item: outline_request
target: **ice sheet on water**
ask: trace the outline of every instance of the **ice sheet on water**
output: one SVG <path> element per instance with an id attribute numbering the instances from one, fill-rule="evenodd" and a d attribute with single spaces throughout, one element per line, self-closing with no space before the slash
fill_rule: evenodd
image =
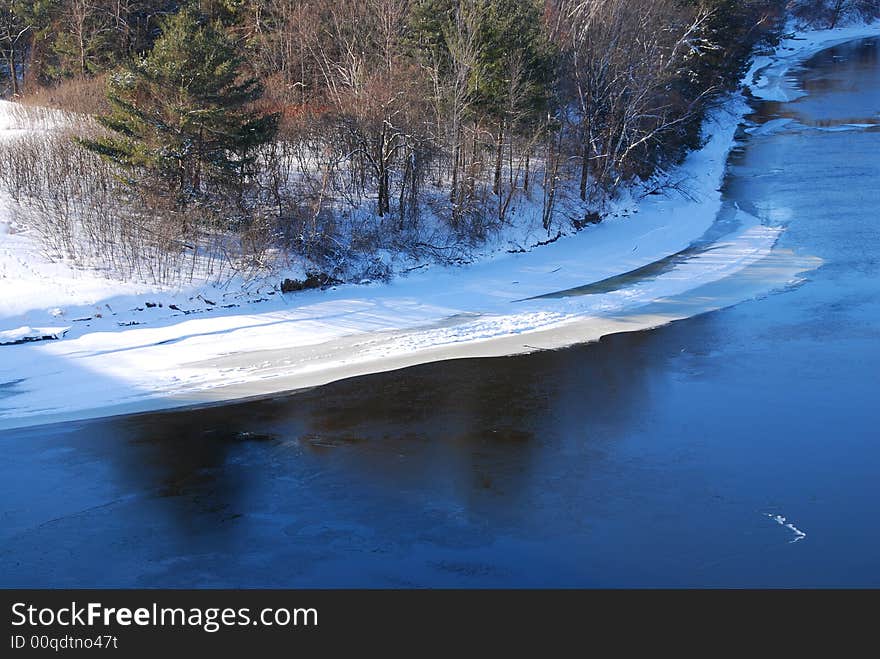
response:
<path id="1" fill-rule="evenodd" d="M 752 135 L 767 135 L 775 133 L 779 131 L 793 122 L 793 119 L 789 118 L 779 118 L 777 119 L 773 119 L 765 123 L 750 127 L 745 129 L 746 132 Z"/>
<path id="2" fill-rule="evenodd" d="M 767 517 L 768 517 L 782 526 L 791 530 L 794 534 L 794 538 L 788 542 L 792 544 L 807 538 L 807 534 L 792 523 L 783 515 L 770 513 L 765 513 Z"/>

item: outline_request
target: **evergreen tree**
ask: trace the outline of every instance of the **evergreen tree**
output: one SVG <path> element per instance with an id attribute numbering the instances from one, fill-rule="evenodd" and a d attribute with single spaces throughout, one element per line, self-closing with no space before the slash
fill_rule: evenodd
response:
<path id="1" fill-rule="evenodd" d="M 552 48 L 544 30 L 540 4 L 535 0 L 472 0 L 468 9 L 476 18 L 475 50 L 467 82 L 468 113 L 476 125 L 490 125 L 494 136 L 495 163 L 492 192 L 499 195 L 504 143 L 512 134 L 533 132 L 546 109 L 551 90 Z M 452 0 L 422 0 L 412 11 L 410 43 L 421 60 L 436 61 L 442 75 L 451 75 L 451 54 L 457 34 L 455 28 L 457 13 L 463 11 L 462 3 Z"/>
<path id="2" fill-rule="evenodd" d="M 245 175 L 256 147 L 273 139 L 277 128 L 277 115 L 254 112 L 251 104 L 262 95 L 262 86 L 256 79 L 243 76 L 243 57 L 221 24 L 209 21 L 194 11 L 186 9 L 167 19 L 162 34 L 149 54 L 140 61 L 111 75 L 107 94 L 113 111 L 99 121 L 115 134 L 106 138 L 82 141 L 86 147 L 125 167 L 146 170 L 181 195 L 203 193 L 211 180 L 227 183 Z"/>
<path id="3" fill-rule="evenodd" d="M 493 194 L 500 195 L 504 141 L 506 134 L 532 130 L 545 109 L 550 90 L 550 47 L 544 33 L 539 5 L 531 0 L 486 0 L 480 38 L 481 49 L 479 63 L 474 72 L 475 104 L 495 126 L 495 171 L 493 179 Z"/>
<path id="4" fill-rule="evenodd" d="M 476 110 L 498 122 L 513 112 L 511 105 L 516 105 L 516 111 L 530 116 L 541 112 L 549 94 L 551 48 L 544 32 L 539 4 L 533 0 L 474 0 L 471 11 L 478 15 L 477 56 L 471 71 L 469 86 Z M 435 57 L 440 63 L 443 74 L 449 74 L 449 46 L 447 42 L 454 29 L 455 13 L 461 9 L 457 0 L 423 0 L 412 9 L 409 39 L 411 47 L 424 58 Z M 511 86 L 517 86 L 515 104 L 511 98 Z"/>
<path id="5" fill-rule="evenodd" d="M 478 98 L 477 103 L 491 116 L 499 118 L 512 112 L 510 105 L 516 105 L 518 110 L 527 114 L 534 114 L 542 109 L 548 92 L 546 88 L 549 81 L 549 45 L 543 32 L 540 8 L 536 2 L 519 0 L 490 0 L 485 3 L 484 16 L 480 37 L 481 49 L 479 66 L 475 70 L 474 84 Z M 513 104 L 510 96 L 512 84 L 519 85 L 518 97 Z"/>

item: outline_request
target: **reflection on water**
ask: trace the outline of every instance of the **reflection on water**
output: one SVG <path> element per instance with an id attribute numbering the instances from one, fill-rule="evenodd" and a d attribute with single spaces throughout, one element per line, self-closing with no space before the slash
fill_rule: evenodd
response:
<path id="1" fill-rule="evenodd" d="M 778 247 L 790 258 L 816 254 L 825 262 L 801 287 L 647 332 L 617 334 L 594 344 L 518 357 L 444 362 L 345 381 L 275 399 L 196 411 L 146 415 L 1 433 L 0 576 L 1 585 L 162 586 L 389 586 L 880 585 L 880 548 L 877 426 L 876 375 L 880 370 L 880 229 L 875 218 L 880 202 L 880 133 L 869 131 L 825 133 L 789 126 L 753 135 L 733 154 L 725 189 L 727 200 L 767 222 L 788 224 Z M 813 95 L 788 105 L 761 104 L 753 117 L 760 122 L 791 114 L 803 126 L 867 115 L 877 90 L 876 42 L 837 49 L 810 62 L 802 74 Z M 777 515 L 808 535 L 797 543 Z"/>

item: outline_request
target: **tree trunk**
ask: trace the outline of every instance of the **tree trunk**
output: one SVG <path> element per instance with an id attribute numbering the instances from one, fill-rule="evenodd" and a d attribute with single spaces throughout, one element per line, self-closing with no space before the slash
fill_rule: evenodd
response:
<path id="1" fill-rule="evenodd" d="M 589 174 L 589 147 L 585 128 L 582 141 L 581 167 L 580 182 L 579 187 L 580 197 L 583 201 L 587 201 L 587 190 Z"/>
<path id="2" fill-rule="evenodd" d="M 459 191 L 460 185 L 460 179 L 459 172 L 461 164 L 461 124 L 456 120 L 456 126 L 453 135 L 454 142 L 453 147 L 452 178 L 450 196 L 450 202 L 452 206 L 452 225 L 457 228 L 460 218 L 460 202 L 461 196 Z"/>
<path id="3" fill-rule="evenodd" d="M 387 142 L 384 127 L 379 138 L 379 143 L 377 151 L 378 181 L 378 216 L 383 217 L 390 211 L 390 203 L 388 163 Z"/>
<path id="4" fill-rule="evenodd" d="M 203 130 L 201 127 L 199 131 L 198 142 L 196 152 L 196 159 L 192 182 L 193 190 L 197 195 L 200 191 L 201 185 L 201 177 L 202 161 L 204 157 L 203 148 L 204 141 L 203 136 Z"/>
<path id="5" fill-rule="evenodd" d="M 460 145 L 457 137 L 453 149 L 452 176 L 450 195 L 450 199 L 451 203 L 455 204 L 457 199 L 458 182 L 459 176 L 460 152 Z"/>
<path id="6" fill-rule="evenodd" d="M 405 164 L 400 188 L 399 203 L 399 230 L 402 231 L 405 227 L 406 206 L 405 202 L 407 185 L 413 186 L 412 152 L 408 151 L 405 156 Z"/>
<path id="7" fill-rule="evenodd" d="M 503 155 L 504 133 L 504 124 L 503 120 L 500 124 L 496 140 L 496 155 L 495 170 L 493 184 L 493 194 L 500 197 L 501 187 L 501 182 L 503 167 Z"/>
<path id="8" fill-rule="evenodd" d="M 834 4 L 831 15 L 829 29 L 834 29 L 839 21 L 843 9 L 844 1 L 846 0 L 837 0 Z"/>
<path id="9" fill-rule="evenodd" d="M 18 78 L 15 63 L 15 49 L 10 48 L 7 61 L 9 70 L 10 79 L 12 87 L 12 96 L 17 97 L 19 93 Z"/>
<path id="10" fill-rule="evenodd" d="M 559 159 L 556 153 L 554 153 L 554 140 L 549 140 L 547 147 L 547 154 L 545 166 L 544 197 L 544 201 L 542 219 L 543 228 L 549 232 L 555 201 L 558 173 L 558 167 Z"/>
<path id="11" fill-rule="evenodd" d="M 468 200 L 472 199 L 475 193 L 477 173 L 478 162 L 477 158 L 479 126 L 477 120 L 474 120 L 471 154 L 471 160 L 469 170 L 467 191 L 468 193 Z"/>
<path id="12" fill-rule="evenodd" d="M 383 217 L 389 213 L 389 177 L 387 167 L 383 164 L 381 168 L 379 179 L 379 188 L 378 211 L 379 216 Z"/>

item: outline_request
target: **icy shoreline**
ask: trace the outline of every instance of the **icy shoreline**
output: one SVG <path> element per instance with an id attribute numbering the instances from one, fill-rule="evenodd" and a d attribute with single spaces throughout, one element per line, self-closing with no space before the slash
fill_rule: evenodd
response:
<path id="1" fill-rule="evenodd" d="M 688 247 L 714 223 L 722 204 L 720 186 L 736 130 L 749 108 L 739 97 L 703 128 L 711 137 L 704 148 L 691 154 L 677 173 L 687 177 L 692 200 L 679 196 L 646 197 L 635 216 L 614 218 L 532 252 L 505 255 L 460 269 L 431 268 L 385 285 L 347 286 L 286 296 L 253 293 L 263 299 L 258 305 L 233 295 L 236 306 L 222 309 L 222 291 L 202 289 L 179 294 L 136 286 L 124 287 L 52 263 L 42 270 L 34 263 L 35 251 L 27 236 L 0 230 L 0 330 L 63 324 L 71 326 L 65 340 L 0 347 L 0 428 L 231 401 L 283 392 L 355 376 L 445 359 L 514 354 L 596 340 L 608 334 L 649 328 L 732 304 L 792 281 L 798 273 L 816 266 L 815 260 L 779 256 L 771 252 L 781 230 L 740 213 L 740 227 L 707 250 L 655 277 L 600 294 L 556 299 L 528 299 L 596 282 L 654 263 Z M 794 64 L 835 43 L 880 33 L 875 25 L 803 38 L 795 52 L 783 43 L 777 58 L 758 57 L 746 81 L 756 80 L 751 93 L 771 99 L 788 83 L 784 75 Z M 199 294 L 202 305 L 187 304 Z"/>
<path id="2" fill-rule="evenodd" d="M 755 58 L 744 80 L 753 95 L 760 100 L 787 102 L 803 97 L 806 93 L 796 87 L 794 79 L 790 74 L 791 70 L 821 51 L 847 42 L 870 37 L 880 36 L 880 21 L 869 24 L 861 24 L 836 28 L 828 30 L 794 31 L 792 36 L 781 41 L 773 55 L 762 55 Z"/>

